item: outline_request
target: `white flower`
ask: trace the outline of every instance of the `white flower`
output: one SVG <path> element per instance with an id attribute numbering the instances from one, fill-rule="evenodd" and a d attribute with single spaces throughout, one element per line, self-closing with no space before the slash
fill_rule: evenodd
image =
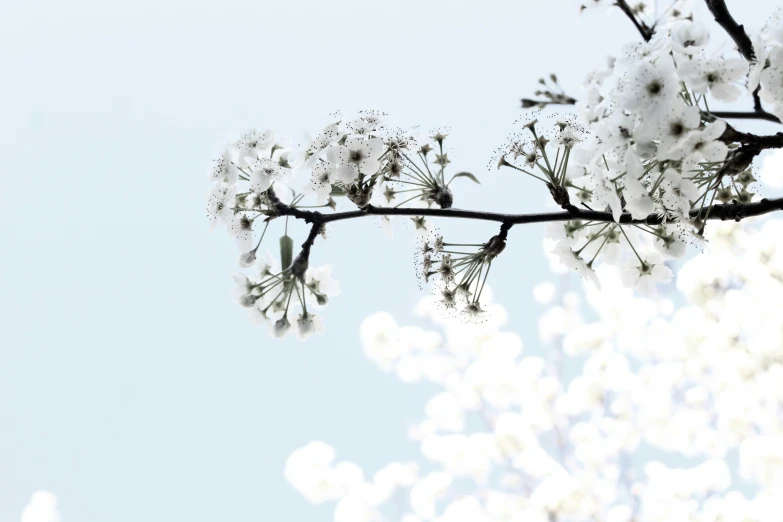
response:
<path id="1" fill-rule="evenodd" d="M 248 317 L 251 323 L 255 325 L 263 325 L 269 323 L 270 319 L 264 310 L 264 307 L 269 303 L 266 303 L 263 297 L 256 300 L 255 305 L 248 310 Z"/>
<path id="2" fill-rule="evenodd" d="M 584 133 L 570 124 L 565 124 L 563 127 L 558 129 L 555 136 L 555 143 L 559 146 L 569 149 L 573 148 L 577 144 L 584 140 Z"/>
<path id="3" fill-rule="evenodd" d="M 639 287 L 643 292 L 650 293 L 654 291 L 656 283 L 665 283 L 671 281 L 673 275 L 671 270 L 663 264 L 663 260 L 659 253 L 649 253 L 644 256 L 642 261 L 636 258 L 631 259 L 621 271 L 621 277 L 625 286 L 630 287 Z"/>
<path id="4" fill-rule="evenodd" d="M 286 315 L 285 315 L 273 323 L 271 326 L 272 333 L 274 337 L 279 339 L 284 337 L 290 329 L 291 324 Z"/>
<path id="5" fill-rule="evenodd" d="M 638 179 L 644 175 L 644 169 L 642 163 L 633 151 L 629 150 L 626 156 L 626 162 L 627 172 L 623 179 L 623 183 L 625 188 L 624 194 L 626 202 L 626 207 L 634 219 L 643 219 L 653 212 L 654 208 L 654 203 L 647 190 Z"/>
<path id="6" fill-rule="evenodd" d="M 209 196 L 207 208 L 207 213 L 210 224 L 210 230 L 214 230 L 219 221 L 226 223 L 230 222 L 233 215 L 232 207 L 235 205 L 236 187 L 224 187 L 219 184 L 215 184 L 212 189 Z"/>
<path id="7" fill-rule="evenodd" d="M 761 72 L 766 67 L 767 55 L 765 44 L 760 35 L 753 35 L 751 39 L 756 60 L 750 64 L 747 83 L 747 88 L 749 92 L 753 92 L 759 85 Z"/>
<path id="8" fill-rule="evenodd" d="M 560 240 L 552 251 L 553 254 L 557 255 L 561 263 L 565 265 L 569 269 L 575 270 L 585 279 L 589 280 L 594 283 L 600 289 L 600 282 L 595 272 L 569 245 L 566 241 Z"/>
<path id="9" fill-rule="evenodd" d="M 540 506 L 551 513 L 555 513 L 563 517 L 576 517 L 589 515 L 593 508 L 593 502 L 585 493 L 578 481 L 565 471 L 544 478 L 530 497 L 531 502 Z"/>
<path id="10" fill-rule="evenodd" d="M 670 40 L 663 31 L 657 31 L 649 41 L 636 41 L 623 45 L 621 49 L 621 56 L 616 60 L 617 70 L 623 72 L 641 62 L 653 63 L 662 61 L 659 59 L 669 53 L 670 49 Z"/>
<path id="11" fill-rule="evenodd" d="M 373 478 L 373 482 L 379 489 L 384 497 L 388 498 L 399 488 L 404 488 L 412 486 L 417 481 L 417 474 L 418 466 L 414 463 L 403 464 L 398 462 L 392 462 L 376 472 Z"/>
<path id="12" fill-rule="evenodd" d="M 235 238 L 238 249 L 243 253 L 248 252 L 254 248 L 253 229 L 253 220 L 244 212 L 238 212 L 232 216 L 228 224 L 228 230 L 230 235 Z"/>
<path id="13" fill-rule="evenodd" d="M 682 174 L 671 168 L 667 168 L 663 174 L 663 181 L 661 185 L 664 191 L 662 197 L 662 201 L 665 207 L 683 217 L 688 217 L 691 207 L 691 202 L 695 201 L 699 195 L 699 190 L 691 180 L 685 178 Z"/>
<path id="14" fill-rule="evenodd" d="M 21 522 L 60 522 L 61 518 L 57 508 L 57 499 L 52 493 L 45 491 L 38 491 L 32 495 L 29 503 L 24 509 L 21 516 Z"/>
<path id="15" fill-rule="evenodd" d="M 360 336 L 363 350 L 368 357 L 385 370 L 391 370 L 398 359 L 410 352 L 410 347 L 405 344 L 400 336 L 399 328 L 391 315 L 385 312 L 380 312 L 366 318 L 362 323 L 360 329 Z"/>
<path id="16" fill-rule="evenodd" d="M 636 139 L 636 135 L 640 117 L 639 113 L 634 112 L 616 111 L 605 118 L 599 120 L 592 129 L 594 131 L 599 144 L 594 152 L 599 159 L 601 154 L 607 151 L 614 151 L 621 157 Z"/>
<path id="17" fill-rule="evenodd" d="M 779 491 L 783 486 L 783 434 L 774 436 L 756 436 L 750 437 L 743 441 L 739 448 L 740 464 L 740 470 L 744 478 L 751 479 L 765 487 L 776 487 Z"/>
<path id="18" fill-rule="evenodd" d="M 225 149 L 222 153 L 215 158 L 209 170 L 209 179 L 214 183 L 230 185 L 236 184 L 238 177 L 238 171 L 232 163 L 231 160 L 231 154 L 229 149 Z"/>
<path id="19" fill-rule="evenodd" d="M 251 250 L 251 251 L 240 254 L 239 265 L 243 268 L 247 268 L 255 264 L 256 260 L 256 254 L 255 250 Z"/>
<path id="20" fill-rule="evenodd" d="M 336 500 L 342 498 L 363 482 L 363 473 L 355 464 L 348 462 L 341 462 L 333 466 L 336 450 L 322 441 L 314 441 L 294 451 L 285 462 L 284 471 L 285 478 L 310 502 L 316 504 L 331 500 Z"/>
<path id="21" fill-rule="evenodd" d="M 597 201 L 604 205 L 609 206 L 615 221 L 619 222 L 622 212 L 622 204 L 616 189 L 606 177 L 606 171 L 601 171 L 594 174 L 592 178 L 594 183 L 593 190 L 593 195 Z"/>
<path id="22" fill-rule="evenodd" d="M 658 123 L 644 128 L 636 135 L 637 141 L 655 140 L 657 144 L 656 157 L 661 160 L 670 159 L 681 159 L 682 155 L 678 156 L 676 152 L 672 157 L 671 151 L 676 149 L 677 145 L 693 130 L 698 128 L 701 120 L 699 108 L 695 106 L 690 106 L 678 100 L 673 102 L 668 112 L 662 116 Z"/>
<path id="23" fill-rule="evenodd" d="M 333 121 L 328 124 L 312 139 L 306 134 L 305 139 L 294 154 L 299 162 L 302 162 L 305 168 L 311 168 L 321 159 L 325 150 L 340 138 L 339 125 L 339 121 Z"/>
<path id="24" fill-rule="evenodd" d="M 697 53 L 706 46 L 709 41 L 709 32 L 704 25 L 698 22 L 685 20 L 673 24 L 670 31 L 672 49 L 678 52 L 689 55 L 693 55 Z"/>
<path id="25" fill-rule="evenodd" d="M 378 138 L 364 138 L 360 136 L 352 136 L 345 139 L 345 144 L 339 147 L 337 154 L 339 159 L 340 165 L 336 173 L 336 178 L 343 183 L 348 184 L 354 181 L 359 173 L 367 175 L 371 175 L 376 173 L 380 165 L 378 160 L 382 153 L 384 148 L 383 141 Z"/>
<path id="26" fill-rule="evenodd" d="M 722 120 L 716 120 L 700 130 L 691 131 L 680 144 L 671 150 L 671 159 L 681 159 L 683 163 L 682 172 L 694 171 L 699 162 L 720 162 L 725 160 L 728 153 L 728 148 L 726 144 L 718 140 L 726 130 L 726 123 Z"/>
<path id="27" fill-rule="evenodd" d="M 453 478 L 449 473 L 441 472 L 432 472 L 424 477 L 412 487 L 410 494 L 410 504 L 416 515 L 424 519 L 431 519 L 436 515 L 435 508 L 435 502 L 445 494 L 452 482 Z"/>
<path id="28" fill-rule="evenodd" d="M 671 258 L 680 258 L 684 256 L 686 252 L 686 244 L 682 239 L 684 232 L 676 226 L 668 225 L 664 227 L 660 227 L 654 240 L 654 245 L 657 251 Z"/>
<path id="29" fill-rule="evenodd" d="M 317 197 L 318 206 L 326 203 L 332 190 L 332 184 L 337 179 L 336 174 L 336 166 L 327 161 L 319 161 L 312 169 L 311 179 L 307 185 L 303 188 L 303 193 L 314 193 Z"/>
<path id="30" fill-rule="evenodd" d="M 323 306 L 328 302 L 328 298 L 334 297 L 340 294 L 341 290 L 340 284 L 337 280 L 332 278 L 332 267 L 329 263 L 315 268 L 309 268 L 305 274 L 306 298 L 311 302 L 319 306 Z"/>
<path id="31" fill-rule="evenodd" d="M 246 160 L 251 171 L 250 178 L 250 188 L 255 192 L 260 193 L 265 191 L 276 181 L 281 181 L 285 179 L 285 175 L 281 166 L 270 158 L 254 159 L 248 157 Z"/>
<path id="32" fill-rule="evenodd" d="M 376 508 L 383 500 L 380 491 L 373 484 L 365 483 L 361 483 L 352 488 L 338 503 L 335 509 L 334 516 L 334 522 L 369 522 L 378 520 L 378 514 Z"/>
<path id="33" fill-rule="evenodd" d="M 268 156 L 267 151 L 273 146 L 275 138 L 274 133 L 270 130 L 264 131 L 250 130 L 241 135 L 234 145 L 234 161 L 239 167 L 243 167 L 247 165 L 248 158 L 253 159 L 259 158 L 266 154 Z"/>
<path id="34" fill-rule="evenodd" d="M 539 303 L 543 305 L 548 305 L 552 303 L 557 294 L 557 289 L 553 283 L 548 282 L 538 284 L 534 287 L 533 292 L 534 299 Z"/>
<path id="35" fill-rule="evenodd" d="M 734 101 L 740 96 L 741 92 L 735 84 L 747 75 L 749 67 L 748 62 L 743 59 L 737 58 L 733 59 L 721 58 L 706 59 L 697 57 L 693 59 L 684 61 L 678 65 L 678 71 L 682 79 L 687 82 L 696 94 L 705 94 L 709 91 L 717 100 L 729 102 Z"/>
<path id="36" fill-rule="evenodd" d="M 320 317 L 310 313 L 301 312 L 303 313 L 298 314 L 295 320 L 297 339 L 302 340 L 306 339 L 315 333 L 322 334 L 325 330 L 324 325 Z"/>
<path id="37" fill-rule="evenodd" d="M 500 453 L 502 457 L 510 460 L 515 467 L 522 468 L 524 464 L 524 459 L 528 451 L 537 449 L 539 446 L 538 440 L 529 425 L 521 415 L 513 412 L 504 412 L 496 418 L 494 425 L 494 437 Z"/>
<path id="38" fill-rule="evenodd" d="M 772 112 L 780 118 L 783 118 L 783 46 L 776 46 L 769 53 L 768 58 L 770 65 L 760 72 L 760 97 L 765 101 L 773 105 Z"/>
<path id="39" fill-rule="evenodd" d="M 646 117 L 655 118 L 667 112 L 671 104 L 675 101 L 680 88 L 679 82 L 674 67 L 669 60 L 660 59 L 653 64 L 647 61 L 643 61 L 637 65 L 629 72 L 627 77 L 622 84 L 621 101 L 623 109 L 633 111 L 641 111 Z"/>

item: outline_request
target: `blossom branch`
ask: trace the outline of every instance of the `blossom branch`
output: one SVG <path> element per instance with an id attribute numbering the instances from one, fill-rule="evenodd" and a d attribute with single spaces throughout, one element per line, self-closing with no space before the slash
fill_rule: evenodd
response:
<path id="1" fill-rule="evenodd" d="M 523 214 L 510 214 L 460 209 L 377 207 L 370 205 L 360 210 L 325 214 L 292 208 L 282 204 L 278 210 L 280 214 L 293 216 L 316 225 L 368 216 L 419 216 L 473 219 L 505 223 L 506 229 L 513 225 L 535 223 L 581 220 L 614 223 L 613 213 L 575 207 L 570 211 Z M 739 221 L 746 218 L 783 210 L 783 198 L 774 198 L 746 204 L 734 203 L 706 206 L 702 209 L 690 210 L 690 217 L 713 220 L 732 220 Z M 633 219 L 630 213 L 623 213 L 618 222 L 622 224 L 637 224 L 658 225 L 663 223 L 663 217 L 654 213 L 642 219 Z M 315 237 L 311 229 L 311 236 Z"/>

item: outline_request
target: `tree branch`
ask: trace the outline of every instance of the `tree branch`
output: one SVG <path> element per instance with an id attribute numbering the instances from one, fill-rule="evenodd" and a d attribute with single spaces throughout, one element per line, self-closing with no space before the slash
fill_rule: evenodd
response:
<path id="1" fill-rule="evenodd" d="M 633 23 L 645 41 L 649 41 L 652 37 L 654 33 L 654 29 L 647 26 L 645 23 L 638 20 L 632 9 L 625 0 L 616 0 L 615 5 L 620 8 Z"/>
<path id="2" fill-rule="evenodd" d="M 306 211 L 290 207 L 281 203 L 277 207 L 278 215 L 289 215 L 313 224 L 321 224 L 370 216 L 421 216 L 472 219 L 499 222 L 508 226 L 519 224 L 581 220 L 605 222 L 616 222 L 611 212 L 588 210 L 573 207 L 568 211 L 525 214 L 509 214 L 459 209 L 376 207 L 370 205 L 360 210 L 341 212 L 326 215 L 316 211 Z M 690 217 L 699 219 L 700 213 L 710 220 L 732 220 L 739 221 L 746 218 L 783 210 L 783 197 L 773 199 L 763 199 L 757 202 L 745 204 L 735 203 L 706 206 L 701 210 L 695 209 L 690 212 Z M 630 213 L 622 213 L 619 224 L 640 224 L 657 225 L 663 222 L 662 216 L 651 214 L 643 219 L 633 219 Z"/>
<path id="3" fill-rule="evenodd" d="M 764 120 L 776 123 L 781 123 L 781 121 L 778 117 L 761 109 L 753 112 L 733 111 L 711 111 L 711 114 L 718 117 L 726 119 L 755 119 Z"/>
<path id="4" fill-rule="evenodd" d="M 752 43 L 743 26 L 737 23 L 732 16 L 729 11 L 724 0 L 704 0 L 707 6 L 713 15 L 716 22 L 726 31 L 736 44 L 739 51 L 750 63 L 756 60 Z"/>
<path id="5" fill-rule="evenodd" d="M 741 55 L 749 62 L 755 62 L 756 58 L 752 42 L 745 30 L 743 25 L 737 23 L 730 13 L 724 0 L 704 0 L 707 6 L 718 24 L 725 30 L 735 43 Z M 759 119 L 777 123 L 781 123 L 780 118 L 764 110 L 759 95 L 759 86 L 752 93 L 754 104 L 754 112 L 719 111 L 712 113 L 719 117 L 737 119 Z"/>

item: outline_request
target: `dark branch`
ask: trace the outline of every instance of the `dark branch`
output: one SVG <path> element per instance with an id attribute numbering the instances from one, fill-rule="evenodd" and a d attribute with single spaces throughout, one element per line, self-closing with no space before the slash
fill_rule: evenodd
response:
<path id="1" fill-rule="evenodd" d="M 729 12 L 724 0 L 705 0 L 707 6 L 713 15 L 716 22 L 726 31 L 736 44 L 739 51 L 749 62 L 755 61 L 755 55 L 752 43 L 749 37 L 745 31 L 743 25 L 737 23 Z"/>
<path id="2" fill-rule="evenodd" d="M 632 22 L 637 29 L 644 40 L 649 41 L 652 37 L 654 33 L 654 30 L 638 19 L 631 8 L 625 0 L 616 0 L 615 5 L 621 9 Z"/>
<path id="3" fill-rule="evenodd" d="M 764 120 L 776 123 L 781 123 L 781 120 L 776 116 L 761 109 L 754 112 L 732 111 L 712 111 L 711 114 L 718 117 L 726 119 L 755 119 Z"/>
<path id="4" fill-rule="evenodd" d="M 767 149 L 779 148 L 783 148 L 783 131 L 772 135 L 758 135 L 750 133 L 738 131 L 728 124 L 726 129 L 720 139 L 726 143 L 733 143 L 738 142 L 747 147 L 753 147 L 759 151 Z"/>
<path id="5" fill-rule="evenodd" d="M 737 23 L 728 10 L 725 0 L 704 0 L 707 6 L 713 15 L 715 20 L 729 35 L 737 46 L 738 50 L 743 57 L 750 62 L 755 62 L 756 58 L 752 43 L 748 35 L 745 31 L 743 25 Z M 719 117 L 737 119 L 759 119 L 778 123 L 782 123 L 779 118 L 763 109 L 759 95 L 759 86 L 752 93 L 754 104 L 754 112 L 746 112 L 720 111 L 712 113 Z"/>
<path id="6" fill-rule="evenodd" d="M 527 214 L 508 214 L 460 209 L 375 207 L 370 205 L 360 210 L 341 212 L 329 215 L 292 208 L 280 203 L 277 209 L 279 215 L 290 215 L 314 224 L 321 224 L 369 216 L 423 216 L 470 219 L 499 222 L 508 226 L 520 224 L 580 220 L 607 222 L 615 222 L 611 212 L 588 210 L 572 207 L 569 211 Z M 696 209 L 690 212 L 691 218 L 699 218 L 701 214 L 711 220 L 737 220 L 783 210 L 783 197 L 775 199 L 763 199 L 758 202 L 745 204 L 736 203 L 707 206 L 700 210 Z M 622 213 L 619 224 L 642 224 L 657 225 L 663 222 L 662 216 L 652 214 L 643 219 L 633 219 L 629 213 Z"/>

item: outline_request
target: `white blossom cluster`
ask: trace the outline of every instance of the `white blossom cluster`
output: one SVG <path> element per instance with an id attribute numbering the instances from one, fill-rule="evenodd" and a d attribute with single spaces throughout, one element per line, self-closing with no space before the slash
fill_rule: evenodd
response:
<path id="1" fill-rule="evenodd" d="M 209 176 L 212 186 L 208 199 L 207 212 L 212 229 L 221 223 L 234 239 L 241 253 L 239 263 L 242 268 L 257 268 L 254 275 L 236 274 L 234 296 L 237 302 L 248 309 L 251 322 L 258 324 L 267 324 L 275 337 L 281 338 L 294 327 L 300 340 L 323 330 L 323 322 L 311 309 L 326 306 L 329 297 L 339 294 L 339 285 L 331 277 L 331 267 L 326 265 L 314 270 L 309 267 L 309 252 L 315 237 L 309 238 L 299 256 L 294 256 L 294 240 L 287 234 L 290 210 L 338 208 L 337 200 L 344 196 L 350 206 L 364 208 L 369 205 L 449 208 L 454 200 L 450 185 L 455 178 L 467 178 L 478 183 L 474 175 L 461 171 L 447 178 L 446 168 L 450 161 L 442 145 L 447 135 L 440 130 L 422 138 L 417 132 L 388 129 L 384 124 L 382 114 L 374 111 L 362 111 L 354 120 L 336 117 L 314 136 L 308 136 L 295 147 L 271 131 L 249 130 L 224 149 L 210 167 Z M 257 256 L 269 225 L 278 222 L 285 228 L 280 241 L 280 266 L 276 266 L 270 253 L 265 260 Z M 426 232 L 428 225 L 423 217 L 412 217 L 415 229 Z"/>
<path id="2" fill-rule="evenodd" d="M 516 170 L 546 183 L 557 204 L 566 208 L 573 202 L 590 209 L 611 211 L 617 223 L 577 221 L 550 227 L 551 251 L 568 267 L 599 284 L 593 265 L 599 254 L 604 261 L 619 265 L 626 284 L 651 291 L 655 283 L 669 281 L 672 273 L 662 264 L 665 260 L 684 256 L 688 242 L 703 246 L 703 227 L 712 203 L 750 203 L 756 198 L 750 187 L 755 180 L 749 163 L 730 161 L 739 150 L 724 121 L 711 114 L 709 101 L 732 102 L 744 95 L 749 101 L 755 90 L 776 116 L 783 117 L 783 24 L 779 10 L 762 31 L 753 36 L 755 59 L 749 61 L 734 49 L 709 50 L 710 35 L 705 26 L 684 15 L 683 5 L 674 4 L 660 20 L 649 20 L 649 27 L 656 27 L 650 40 L 626 45 L 617 59 L 610 59 L 607 66 L 588 75 L 579 107 L 582 126 L 565 119 L 544 127 L 533 118 L 525 122 L 523 131 L 514 135 L 500 151 L 497 167 Z M 620 226 L 619 220 L 624 211 L 639 221 L 656 214 L 663 224 L 651 226 L 644 223 Z M 642 19 L 649 14 L 640 7 L 633 12 Z M 592 1 L 586 8 L 603 4 Z M 616 3 L 602 3 L 613 8 Z"/>
<path id="3" fill-rule="evenodd" d="M 295 451 L 286 462 L 285 477 L 310 503 L 335 502 L 334 522 L 481 522 L 485 521 L 532 522 L 570 521 L 645 522 L 783 521 L 780 500 L 783 489 L 783 383 L 783 248 L 780 244 L 783 221 L 766 221 L 760 228 L 728 222 L 707 229 L 710 252 L 685 262 L 675 282 L 679 292 L 672 299 L 640 297 L 624 286 L 618 273 L 607 265 L 600 267 L 603 291 L 585 284 L 585 302 L 575 293 L 544 282 L 535 289 L 534 298 L 547 307 L 539 319 L 539 334 L 545 357 L 524 349 L 519 335 L 501 329 L 506 314 L 498 304 L 487 304 L 489 320 L 479 325 L 448 319 L 439 314 L 435 298 L 425 298 L 416 310 L 439 327 L 435 330 L 399 325 L 389 313 L 369 316 L 360 327 L 364 353 L 384 371 L 394 373 L 405 383 L 426 381 L 439 387 L 423 408 L 424 418 L 410 427 L 408 435 L 419 444 L 421 457 L 413 461 L 394 461 L 369 476 L 353 462 L 335 462 L 336 450 L 323 442 L 314 442 Z"/>

